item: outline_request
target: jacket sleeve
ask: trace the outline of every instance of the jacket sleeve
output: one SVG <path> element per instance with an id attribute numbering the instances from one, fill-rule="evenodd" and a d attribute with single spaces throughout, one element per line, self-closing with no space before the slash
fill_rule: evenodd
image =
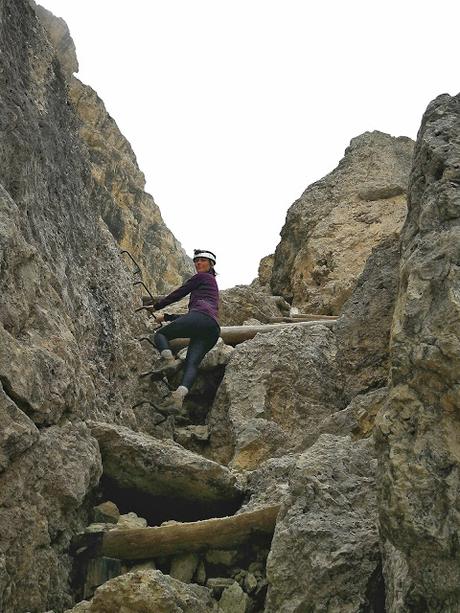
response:
<path id="1" fill-rule="evenodd" d="M 192 277 L 188 280 L 180 287 L 172 292 L 161 300 L 157 301 L 154 305 L 155 310 L 163 309 L 165 307 L 173 303 L 178 301 L 187 295 L 192 291 L 197 288 L 200 282 L 200 279 L 197 274 Z"/>

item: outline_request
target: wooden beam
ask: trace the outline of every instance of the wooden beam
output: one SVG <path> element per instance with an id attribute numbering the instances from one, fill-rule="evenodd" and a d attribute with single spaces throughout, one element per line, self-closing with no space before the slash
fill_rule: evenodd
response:
<path id="1" fill-rule="evenodd" d="M 305 314 L 303 315 L 299 315 L 280 317 L 274 317 L 270 319 L 270 323 L 295 323 L 317 321 L 336 321 L 339 316 L 318 315 L 311 315 Z"/>
<path id="2" fill-rule="evenodd" d="M 112 530 L 104 533 L 102 543 L 101 555 L 113 558 L 129 560 L 154 558 L 160 556 L 213 549 L 232 549 L 236 546 L 246 541 L 255 533 L 273 534 L 279 509 L 279 505 L 228 517 L 218 518 L 188 523 L 180 523 L 157 527 L 123 530 Z"/>
<path id="3" fill-rule="evenodd" d="M 221 328 L 221 337 L 226 344 L 234 346 L 241 343 L 254 338 L 257 333 L 266 333 L 294 326 L 309 327 L 318 323 L 331 327 L 334 325 L 336 318 L 329 319 L 329 315 L 327 320 L 313 320 L 288 323 L 280 323 L 240 326 L 229 326 Z M 180 338 L 170 341 L 170 345 L 173 350 L 177 351 L 188 345 L 189 339 Z"/>

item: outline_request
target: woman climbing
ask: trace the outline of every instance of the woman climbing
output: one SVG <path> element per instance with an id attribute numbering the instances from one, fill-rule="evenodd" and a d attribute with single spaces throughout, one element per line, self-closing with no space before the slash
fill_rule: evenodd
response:
<path id="1" fill-rule="evenodd" d="M 166 372 L 170 369 L 174 370 L 175 359 L 170 348 L 168 341 L 177 338 L 189 338 L 190 342 L 188 346 L 181 385 L 171 395 L 172 404 L 171 408 L 180 411 L 185 397 L 189 391 L 197 375 L 199 365 L 205 355 L 216 343 L 220 335 L 220 327 L 218 321 L 218 310 L 219 292 L 216 280 L 214 267 L 216 262 L 216 257 L 211 251 L 195 249 L 193 260 L 196 270 L 196 274 L 170 294 L 154 303 L 153 307 L 154 311 L 160 310 L 190 294 L 188 313 L 184 315 L 161 314 L 156 316 L 157 321 L 172 321 L 169 325 L 161 328 L 154 336 L 154 343 L 160 352 L 162 360 L 161 369 Z"/>

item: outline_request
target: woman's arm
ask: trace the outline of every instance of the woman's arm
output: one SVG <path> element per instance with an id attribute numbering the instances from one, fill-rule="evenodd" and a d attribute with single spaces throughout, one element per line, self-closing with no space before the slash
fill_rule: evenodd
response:
<path id="1" fill-rule="evenodd" d="M 158 310 L 162 309 L 171 304 L 178 301 L 187 295 L 192 291 L 197 288 L 200 282 L 199 274 L 196 274 L 188 280 L 180 287 L 172 292 L 168 295 L 154 304 L 154 309 Z"/>

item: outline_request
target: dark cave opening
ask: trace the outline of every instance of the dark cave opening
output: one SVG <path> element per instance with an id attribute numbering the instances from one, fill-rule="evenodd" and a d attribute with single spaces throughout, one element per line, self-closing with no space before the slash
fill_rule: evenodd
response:
<path id="1" fill-rule="evenodd" d="M 188 522 L 234 515 L 242 504 L 243 496 L 230 501 L 226 500 L 213 502 L 205 501 L 189 501 L 176 497 L 155 496 L 133 489 L 124 489 L 107 476 L 103 476 L 100 482 L 100 489 L 99 500 L 104 501 L 109 500 L 116 504 L 122 514 L 133 512 L 146 519 L 149 526 L 156 526 L 166 521 L 172 520 L 180 522 Z"/>

